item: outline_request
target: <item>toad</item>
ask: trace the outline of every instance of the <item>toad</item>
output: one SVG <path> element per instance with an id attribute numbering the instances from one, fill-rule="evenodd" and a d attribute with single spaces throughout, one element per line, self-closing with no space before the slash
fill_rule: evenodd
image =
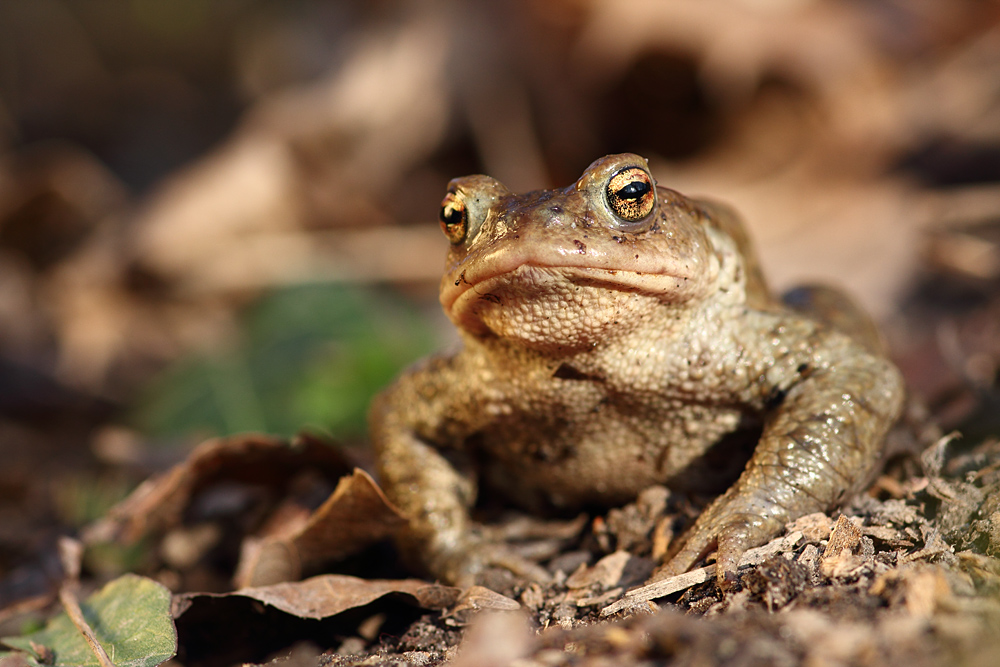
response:
<path id="1" fill-rule="evenodd" d="M 516 194 L 488 175 L 453 179 L 442 204 L 439 221 L 450 245 L 440 291 L 444 311 L 459 330 L 463 344 L 455 353 L 430 358 L 410 369 L 376 399 L 370 415 L 380 483 L 409 521 L 399 541 L 404 555 L 430 575 L 451 583 L 471 583 L 489 566 L 538 575 L 539 568 L 516 557 L 469 516 L 484 487 L 530 509 L 609 507 L 627 502 L 652 484 L 684 489 L 714 452 L 736 434 L 753 433 L 756 441 L 737 480 L 710 504 L 672 549 L 658 576 L 684 572 L 715 551 L 721 583 L 732 582 L 742 552 L 776 537 L 786 523 L 807 513 L 829 510 L 866 482 L 879 459 L 885 434 L 901 412 L 904 390 L 900 373 L 881 352 L 877 333 L 865 315 L 834 291 L 819 288 L 798 292 L 791 305 L 770 295 L 741 222 L 728 208 L 657 186 L 644 158 L 624 153 L 598 159 L 568 188 Z"/>

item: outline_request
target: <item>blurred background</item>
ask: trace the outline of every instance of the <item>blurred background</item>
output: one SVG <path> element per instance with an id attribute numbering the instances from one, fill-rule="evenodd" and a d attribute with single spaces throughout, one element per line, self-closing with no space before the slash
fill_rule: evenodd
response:
<path id="1" fill-rule="evenodd" d="M 995 393 L 1000 341 L 1000 3 L 986 0 L 547 0 L 476 1 L 132 0 L 0 2 L 0 573 L 28 556 L 58 528 L 92 520 L 147 474 L 169 465 L 204 437 L 250 430 L 289 435 L 305 429 L 363 446 L 367 400 L 406 363 L 453 340 L 435 299 L 445 247 L 435 216 L 449 178 L 487 172 L 516 191 L 567 185 L 600 155 L 631 150 L 649 158 L 658 182 L 683 192 L 725 200 L 743 212 L 776 289 L 819 280 L 844 286 L 876 315 L 911 385 L 942 423 L 997 434 Z"/>

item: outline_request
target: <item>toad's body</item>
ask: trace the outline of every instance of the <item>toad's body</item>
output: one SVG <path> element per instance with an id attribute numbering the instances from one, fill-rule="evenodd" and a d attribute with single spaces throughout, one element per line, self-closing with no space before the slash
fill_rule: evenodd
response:
<path id="1" fill-rule="evenodd" d="M 407 373 L 374 404 L 372 424 L 382 482 L 389 496 L 411 519 L 402 544 L 433 575 L 452 581 L 468 580 L 485 565 L 511 562 L 501 547 L 485 543 L 467 514 L 483 482 L 526 506 L 614 505 L 626 502 L 650 484 L 683 482 L 706 452 L 727 435 L 756 421 L 764 430 L 741 479 L 703 513 L 664 571 L 683 571 L 717 545 L 721 573 L 732 573 L 743 551 L 770 538 L 795 517 L 832 506 L 865 479 L 878 458 L 883 436 L 900 411 L 903 389 L 898 371 L 876 351 L 876 338 L 862 318 L 849 335 L 782 305 L 768 294 L 739 221 L 725 209 L 655 187 L 644 160 L 629 153 L 597 160 L 572 187 L 515 196 L 493 179 L 478 175 L 452 181 L 442 209 L 442 225 L 452 244 L 440 295 L 445 311 L 462 333 L 465 347 L 452 356 L 430 359 Z"/>

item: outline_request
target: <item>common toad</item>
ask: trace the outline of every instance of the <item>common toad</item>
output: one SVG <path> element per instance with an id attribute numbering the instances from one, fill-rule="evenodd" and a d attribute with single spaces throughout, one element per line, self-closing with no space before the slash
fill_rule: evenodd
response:
<path id="1" fill-rule="evenodd" d="M 373 405 L 371 422 L 380 478 L 387 495 L 410 519 L 401 541 L 404 552 L 430 575 L 455 583 L 470 583 L 488 566 L 502 566 L 531 574 L 539 571 L 488 539 L 469 513 L 484 485 L 529 508 L 611 506 L 629 501 L 650 485 L 682 486 L 710 451 L 734 433 L 756 428 L 760 438 L 739 479 L 698 517 L 662 568 L 661 575 L 684 572 L 715 549 L 721 580 L 732 579 L 742 552 L 777 535 L 786 523 L 806 513 L 828 510 L 866 481 L 879 457 L 884 436 L 900 412 L 904 391 L 900 373 L 880 352 L 876 333 L 860 310 L 825 315 L 822 308 L 783 303 L 770 295 L 741 222 L 729 209 L 657 186 L 643 157 L 622 153 L 597 160 L 569 188 L 514 194 L 490 176 L 469 176 L 451 181 L 441 208 L 441 225 L 451 244 L 439 295 L 444 311 L 461 332 L 463 347 L 453 354 L 429 358 L 403 374 Z M 814 292 L 837 301 L 835 292 Z"/>

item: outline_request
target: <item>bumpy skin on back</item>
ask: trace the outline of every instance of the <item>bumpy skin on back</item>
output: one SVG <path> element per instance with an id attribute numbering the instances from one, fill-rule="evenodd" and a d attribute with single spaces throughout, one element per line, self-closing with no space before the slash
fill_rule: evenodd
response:
<path id="1" fill-rule="evenodd" d="M 654 184 L 644 158 L 625 153 L 597 160 L 576 183 L 564 189 L 516 195 L 488 176 L 472 176 L 452 181 L 442 209 L 442 227 L 452 243 L 441 288 L 441 304 L 462 335 L 464 347 L 452 355 L 431 358 L 411 369 L 376 400 L 370 417 L 383 488 L 411 520 L 401 542 L 405 554 L 429 574 L 449 582 L 471 583 L 484 567 L 498 565 L 539 577 L 543 573 L 487 540 L 468 514 L 483 482 L 525 507 L 611 506 L 629 501 L 647 486 L 681 479 L 718 440 L 756 419 L 764 430 L 746 469 L 733 486 L 706 509 L 661 571 L 666 574 L 683 572 L 716 548 L 720 577 L 732 576 L 743 551 L 767 541 L 798 515 L 830 509 L 865 481 L 879 457 L 882 440 L 902 408 L 903 386 L 899 372 L 868 340 L 861 342 L 813 317 L 784 306 L 770 296 L 739 218 L 723 206 L 691 200 Z"/>

